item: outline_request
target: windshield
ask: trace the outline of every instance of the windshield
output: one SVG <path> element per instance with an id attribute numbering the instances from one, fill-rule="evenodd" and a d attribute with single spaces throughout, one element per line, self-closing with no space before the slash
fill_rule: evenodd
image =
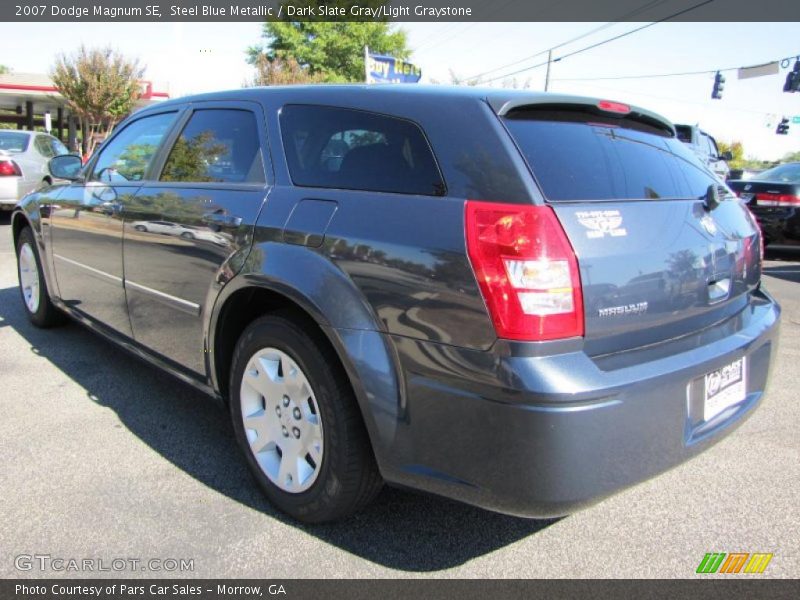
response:
<path id="1" fill-rule="evenodd" d="M 27 148 L 30 138 L 29 134 L 23 133 L 3 131 L 4 132 L 0 132 L 0 150 L 4 150 L 10 152 L 24 152 Z"/>
<path id="2" fill-rule="evenodd" d="M 772 182 L 795 183 L 800 183 L 800 163 L 792 163 L 778 166 L 763 172 L 756 177 L 759 180 Z"/>

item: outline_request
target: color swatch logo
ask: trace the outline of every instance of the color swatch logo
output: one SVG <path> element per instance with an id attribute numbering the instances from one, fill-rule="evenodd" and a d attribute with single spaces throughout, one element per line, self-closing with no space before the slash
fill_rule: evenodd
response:
<path id="1" fill-rule="evenodd" d="M 724 574 L 747 573 L 763 573 L 773 557 L 773 553 L 707 553 L 697 568 L 696 573 L 709 574 L 719 573 Z"/>

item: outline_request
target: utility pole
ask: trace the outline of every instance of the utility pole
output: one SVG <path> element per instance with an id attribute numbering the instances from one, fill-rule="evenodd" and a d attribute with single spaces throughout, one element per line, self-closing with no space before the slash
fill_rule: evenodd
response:
<path id="1" fill-rule="evenodd" d="M 548 50 L 548 57 L 546 75 L 544 90 L 545 92 L 548 91 L 550 78 L 550 73 L 552 57 L 552 50 Z"/>

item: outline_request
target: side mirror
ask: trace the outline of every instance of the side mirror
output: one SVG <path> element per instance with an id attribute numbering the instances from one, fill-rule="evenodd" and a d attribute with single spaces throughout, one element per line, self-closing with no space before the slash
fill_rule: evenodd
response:
<path id="1" fill-rule="evenodd" d="M 733 160 L 733 157 L 732 152 L 728 151 L 724 152 L 719 155 L 720 160 L 729 161 Z"/>
<path id="2" fill-rule="evenodd" d="M 718 207 L 720 203 L 719 187 L 715 184 L 710 184 L 707 189 L 704 206 L 705 210 L 710 212 Z"/>
<path id="3" fill-rule="evenodd" d="M 58 179 L 65 179 L 70 181 L 74 181 L 80 178 L 80 172 L 83 165 L 80 157 L 76 155 L 67 154 L 55 157 L 49 160 L 48 166 L 51 174 Z"/>

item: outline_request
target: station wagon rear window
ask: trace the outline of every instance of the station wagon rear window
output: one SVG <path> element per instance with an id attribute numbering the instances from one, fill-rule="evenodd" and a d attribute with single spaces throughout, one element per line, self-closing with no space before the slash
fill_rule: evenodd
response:
<path id="1" fill-rule="evenodd" d="M 521 110 L 510 113 L 503 121 L 522 152 L 547 199 L 551 201 L 587 201 L 692 198 L 702 197 L 715 179 L 683 144 L 668 131 L 636 119 L 607 117 L 588 112 L 572 111 Z"/>
<path id="2" fill-rule="evenodd" d="M 290 175 L 295 185 L 311 187 L 346 189 L 422 195 L 444 195 L 445 186 L 427 140 L 419 127 L 411 121 L 364 111 L 332 107 L 301 105 L 287 105 L 281 111 L 281 129 Z"/>

